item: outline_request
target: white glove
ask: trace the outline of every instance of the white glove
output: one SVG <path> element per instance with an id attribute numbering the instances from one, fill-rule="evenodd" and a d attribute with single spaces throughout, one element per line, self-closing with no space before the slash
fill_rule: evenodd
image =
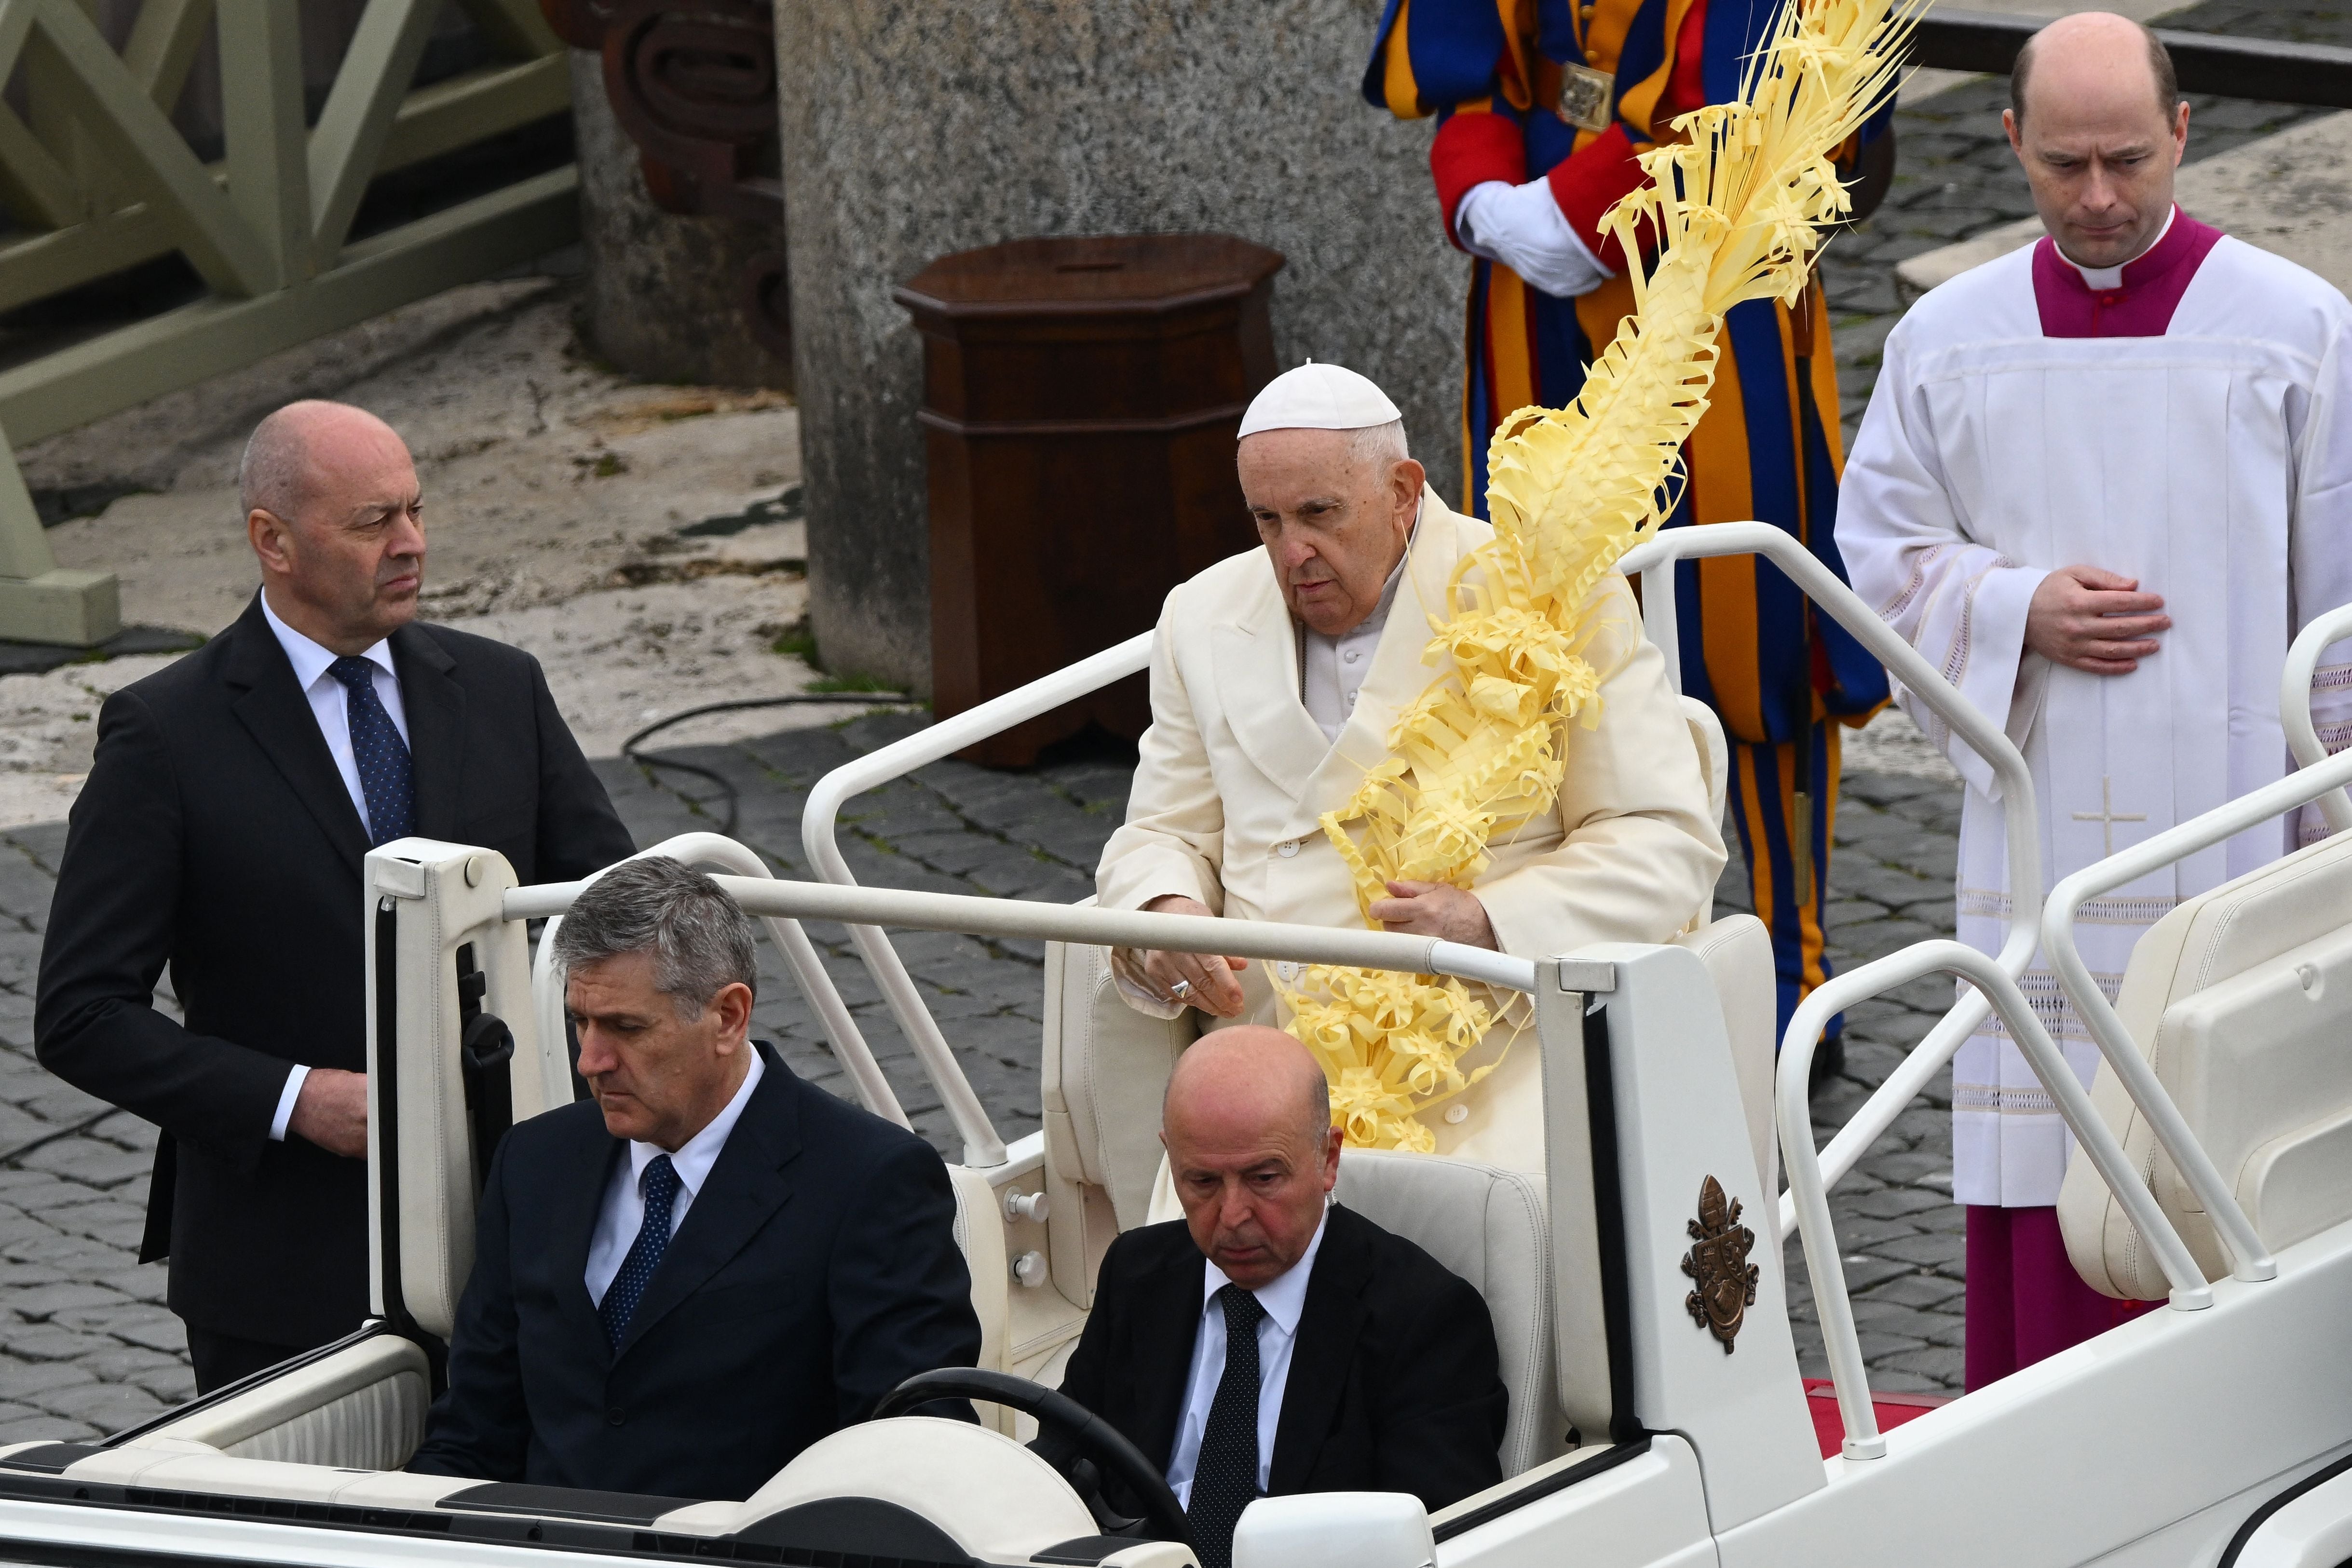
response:
<path id="1" fill-rule="evenodd" d="M 1567 298 L 1586 294 L 1616 275 L 1599 262 L 1564 217 L 1546 179 L 1540 177 L 1517 186 L 1495 180 L 1477 185 L 1464 197 L 1455 214 L 1455 232 L 1463 246 L 1471 253 L 1506 266 L 1541 293 Z"/>

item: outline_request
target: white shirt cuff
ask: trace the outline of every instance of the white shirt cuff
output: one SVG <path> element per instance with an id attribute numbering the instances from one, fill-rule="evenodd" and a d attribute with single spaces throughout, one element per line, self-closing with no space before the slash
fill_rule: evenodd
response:
<path id="1" fill-rule="evenodd" d="M 1547 180 L 1540 177 L 1517 186 L 1494 180 L 1476 186 L 1465 196 L 1455 214 L 1455 233 L 1466 251 L 1507 266 L 1540 292 L 1560 298 L 1572 298 L 1591 291 L 1616 275 L 1596 259 L 1563 214 Z"/>
<path id="2" fill-rule="evenodd" d="M 291 1068 L 276 1110 L 268 1134 L 271 1141 L 282 1143 L 286 1140 L 289 1121 L 302 1087 L 311 1068 L 306 1065 L 297 1064 Z"/>

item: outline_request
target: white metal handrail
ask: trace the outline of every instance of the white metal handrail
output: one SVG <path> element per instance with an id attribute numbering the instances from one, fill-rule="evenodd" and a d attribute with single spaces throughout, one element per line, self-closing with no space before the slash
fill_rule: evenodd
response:
<path id="1" fill-rule="evenodd" d="M 2288 746 L 2299 767 L 2311 768 L 2326 760 L 2329 754 L 2318 735 L 2312 715 L 2312 684 L 2319 661 L 2327 647 L 2352 636 L 2352 604 L 2327 612 L 2308 623 L 2290 646 L 2282 677 L 2280 714 Z M 2320 795 L 2315 800 L 2332 833 L 2352 830 L 2352 800 L 2341 789 Z"/>
<path id="2" fill-rule="evenodd" d="M 946 718 L 829 772 L 814 786 L 803 809 L 801 840 L 813 869 L 824 881 L 845 888 L 857 886 L 836 841 L 839 810 L 848 798 L 880 786 L 1141 670 L 1149 664 L 1153 634 L 1145 632 L 1022 687 Z M 1004 1161 L 1004 1144 L 887 935 L 874 925 L 850 925 L 852 944 L 873 975 L 895 1021 L 910 1042 L 964 1142 L 964 1164 L 992 1166 Z"/>
<path id="3" fill-rule="evenodd" d="M 2137 1174 L 2008 970 L 1970 946 L 1949 939 L 1920 943 L 1824 983 L 1811 994 L 1794 1013 L 1776 1069 L 1776 1109 L 1790 1187 L 1844 1430 L 1843 1457 L 1853 1461 L 1883 1457 L 1886 1443 L 1878 1429 L 1820 1161 L 1811 1145 L 1808 1078 L 1814 1048 L 1835 1012 L 1895 987 L 1938 971 L 1966 979 L 2000 1017 L 2084 1150 L 2153 1249 L 2171 1287 L 2170 1306 L 2190 1312 L 2210 1306 L 2212 1293 L 2185 1243 Z"/>
<path id="4" fill-rule="evenodd" d="M 2013 742 L 1792 535 L 1770 525 L 1745 520 L 1668 529 L 1626 554 L 1620 565 L 1627 573 L 1641 573 L 1645 629 L 1665 656 L 1680 687 L 1673 564 L 1678 559 L 1753 553 L 1773 561 L 1823 612 L 1855 637 L 1908 689 L 1989 764 L 2000 785 L 2011 906 L 2007 934 L 1995 963 L 2013 978 L 2030 963 L 2040 936 L 2034 910 L 2042 887 L 2038 819 L 2030 771 Z M 1820 1153 L 1822 1167 L 1831 1185 L 1844 1176 L 1987 1017 L 1990 1004 L 1980 992 L 1964 995 Z M 1783 1240 L 1798 1222 L 1793 1197 L 1782 1197 L 1778 1231 Z M 1796 1037 L 1795 1017 L 1781 1051 Z"/>
<path id="5" fill-rule="evenodd" d="M 835 1057 L 847 1071 L 865 1109 L 905 1127 L 910 1122 L 802 925 L 788 915 L 771 914 L 764 917 L 768 929 L 824 1029 Z M 755 852 L 723 835 L 697 831 L 676 836 L 628 858 L 665 856 L 698 869 L 730 873 L 729 882 L 748 878 L 772 880 L 773 873 Z M 531 965 L 534 1007 L 542 1040 L 563 1040 L 566 1030 L 562 982 L 553 960 L 554 938 L 563 917 L 561 910 L 549 911 Z M 600 871 L 585 880 L 567 884 L 573 896 L 605 873 Z M 573 898 L 567 897 L 561 907 L 568 909 Z"/>
<path id="6" fill-rule="evenodd" d="M 2338 794 L 2352 779 L 2352 750 L 2320 761 L 2134 845 L 2061 881 L 2052 892 L 2042 916 L 2043 941 L 2059 978 L 2108 1065 L 2150 1122 L 2151 1129 L 2212 1221 L 2232 1256 L 2234 1277 L 2250 1282 L 2274 1279 L 2277 1266 L 2231 1189 L 2087 969 L 2079 953 L 2073 926 L 2080 909 L 2088 901 L 2311 801 Z"/>
<path id="7" fill-rule="evenodd" d="M 1535 962 L 1423 936 L 1200 916 L 1150 914 L 1031 901 L 720 874 L 714 878 L 749 914 L 798 920 L 820 920 L 1107 946 L 1153 946 L 1277 960 L 1451 976 L 1522 992 L 1535 989 Z M 513 888 L 503 896 L 502 916 L 513 920 L 559 916 L 589 883 L 583 881 Z"/>

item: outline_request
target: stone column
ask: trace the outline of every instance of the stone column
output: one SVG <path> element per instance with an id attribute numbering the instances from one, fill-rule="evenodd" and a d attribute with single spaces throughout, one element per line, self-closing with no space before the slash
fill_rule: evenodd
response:
<path id="1" fill-rule="evenodd" d="M 762 346 L 747 323 L 743 308 L 746 271 L 755 256 L 778 249 L 782 235 L 739 218 L 671 214 L 654 204 L 642 171 L 640 150 L 617 121 L 608 99 L 599 55 L 574 48 L 571 54 L 582 235 L 586 256 L 585 334 L 598 355 L 621 370 L 650 381 L 723 386 L 792 388 L 790 361 Z"/>
<path id="2" fill-rule="evenodd" d="M 1465 259 L 1444 243 L 1426 162 L 1432 122 L 1402 124 L 1364 102 L 1358 88 L 1381 10 L 1378 0 L 1201 0 L 1142 6 L 1127 0 L 972 0 L 945 8 L 884 0 L 798 0 L 775 11 L 795 360 L 808 509 L 813 630 L 827 668 L 929 690 L 927 539 L 919 337 L 890 293 L 938 255 L 1027 235 L 1200 231 L 1226 232 L 1285 253 L 1272 308 L 1278 363 L 1311 357 L 1349 365 L 1381 382 L 1405 413 L 1409 437 L 1442 494 L 1457 498 Z"/>

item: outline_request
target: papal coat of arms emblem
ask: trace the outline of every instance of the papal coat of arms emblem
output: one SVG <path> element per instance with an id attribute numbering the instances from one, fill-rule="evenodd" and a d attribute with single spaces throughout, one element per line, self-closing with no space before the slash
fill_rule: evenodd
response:
<path id="1" fill-rule="evenodd" d="M 1686 1296 L 1685 1306 L 1696 1323 L 1711 1332 L 1728 1355 L 1743 1322 L 1745 1308 L 1755 1301 L 1759 1269 L 1748 1261 L 1756 1237 L 1750 1228 L 1738 1224 L 1743 1207 L 1738 1200 L 1729 1198 L 1711 1174 L 1704 1179 L 1699 1197 L 1697 1218 L 1686 1225 L 1694 1244 L 1682 1263 L 1683 1271 L 1694 1280 L 1696 1288 Z"/>

